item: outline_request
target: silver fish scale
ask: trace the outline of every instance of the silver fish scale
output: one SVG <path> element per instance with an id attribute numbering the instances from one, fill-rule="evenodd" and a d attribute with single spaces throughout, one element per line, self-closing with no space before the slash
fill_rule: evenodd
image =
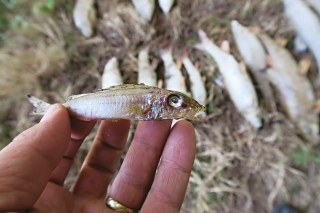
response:
<path id="1" fill-rule="evenodd" d="M 77 97 L 71 97 L 65 105 L 65 106 L 69 108 L 71 113 L 78 117 L 85 117 L 89 119 L 104 118 L 104 119 L 113 118 L 131 118 L 136 117 L 136 112 L 134 111 L 132 106 L 136 106 L 138 108 L 146 109 L 151 104 L 150 100 L 152 96 L 153 89 L 146 89 L 142 93 L 140 88 L 134 88 L 127 90 L 107 90 L 94 93 Z"/>

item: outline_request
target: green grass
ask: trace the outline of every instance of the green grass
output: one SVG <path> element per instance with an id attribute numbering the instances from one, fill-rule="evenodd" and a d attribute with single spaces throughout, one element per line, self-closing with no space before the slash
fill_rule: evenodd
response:
<path id="1" fill-rule="evenodd" d="M 45 0 L 42 4 L 34 5 L 33 11 L 37 14 L 42 13 L 49 14 L 53 12 L 55 8 L 56 4 L 56 1 L 54 0 Z"/>
<path id="2" fill-rule="evenodd" d="M 293 159 L 295 164 L 302 166 L 307 166 L 311 163 L 314 162 L 319 164 L 320 162 L 320 157 L 314 150 L 308 149 L 299 149 L 291 154 L 291 158 Z"/>

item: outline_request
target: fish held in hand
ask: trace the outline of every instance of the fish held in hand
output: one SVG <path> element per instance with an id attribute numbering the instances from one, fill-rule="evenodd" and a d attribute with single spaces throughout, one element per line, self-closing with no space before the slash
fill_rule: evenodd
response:
<path id="1" fill-rule="evenodd" d="M 178 119 L 184 118 L 189 120 L 200 121 L 200 115 L 205 111 L 205 107 L 186 95 L 180 92 L 168 90 L 141 84 L 138 85 L 128 84 L 113 86 L 106 89 L 99 90 L 98 92 L 71 96 L 68 98 L 67 102 L 63 104 L 69 111 L 70 115 L 82 120 L 90 121 L 91 120 L 102 120 L 106 119 L 115 120 L 119 119 L 142 120 L 148 121 L 151 120 Z M 34 107 L 34 109 L 31 115 L 44 115 L 45 113 L 51 105 L 37 98 L 27 94 L 27 97 Z"/>

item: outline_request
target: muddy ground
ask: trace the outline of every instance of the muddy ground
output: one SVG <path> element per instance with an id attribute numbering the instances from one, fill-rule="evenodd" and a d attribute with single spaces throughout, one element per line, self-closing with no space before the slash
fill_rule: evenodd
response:
<path id="1" fill-rule="evenodd" d="M 257 26 L 277 40 L 282 39 L 287 40 L 287 48 L 291 50 L 294 33 L 283 13 L 282 3 L 278 0 L 178 0 L 168 16 L 163 15 L 158 6 L 151 23 L 147 23 L 136 12 L 128 0 L 95 1 L 98 14 L 98 22 L 95 28 L 95 36 L 89 39 L 83 38 L 75 27 L 72 18 L 73 0 L 46 0 L 33 2 L 21 1 L 15 4 L 9 1 L 1 6 L 7 10 L 0 17 L 0 34 L 1 38 L 0 57 L 0 96 L 1 100 L 0 113 L 0 139 L 2 148 L 20 132 L 38 122 L 40 118 L 28 116 L 31 107 L 24 97 L 25 93 L 31 93 L 49 102 L 63 102 L 69 95 L 95 91 L 101 87 L 101 76 L 105 63 L 113 56 L 118 58 L 122 75 L 126 83 L 137 83 L 137 55 L 140 49 L 148 45 L 150 49 L 150 61 L 158 63 L 156 71 L 159 79 L 164 79 L 164 67 L 159 57 L 159 52 L 170 45 L 174 44 L 174 56 L 178 62 L 184 51 L 188 52 L 191 59 L 198 67 L 205 80 L 205 84 L 208 91 L 207 109 L 208 117 L 201 122 L 194 123 L 197 137 L 197 154 L 184 204 L 181 212 L 258 212 L 262 213 L 271 211 L 274 204 L 285 201 L 293 204 L 304 212 L 320 212 L 320 170 L 319 147 L 313 147 L 299 137 L 297 129 L 287 118 L 282 107 L 278 103 L 276 112 L 270 112 L 264 106 L 264 100 L 259 96 L 264 122 L 263 128 L 258 131 L 253 130 L 237 112 L 226 92 L 213 83 L 213 78 L 217 75 L 218 70 L 213 60 L 203 53 L 193 48 L 194 44 L 198 42 L 197 31 L 201 27 L 219 46 L 223 40 L 229 40 L 231 47 L 231 53 L 241 60 L 230 31 L 230 21 L 234 19 L 247 26 Z M 77 158 L 66 182 L 66 187 L 70 187 L 74 181 L 94 137 L 94 131 L 88 138 L 79 151 Z M 312 81 L 316 68 L 313 63 L 308 75 Z M 182 70 L 189 85 L 189 80 L 183 67 Z M 298 59 L 306 55 L 293 55 Z M 134 133 L 135 123 L 131 126 Z"/>

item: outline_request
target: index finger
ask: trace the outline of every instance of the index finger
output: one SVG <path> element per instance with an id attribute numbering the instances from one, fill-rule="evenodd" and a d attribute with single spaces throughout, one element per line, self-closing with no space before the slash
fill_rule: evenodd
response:
<path id="1" fill-rule="evenodd" d="M 50 181 L 62 186 L 63 185 L 65 180 L 74 161 L 77 152 L 80 147 L 87 136 L 89 134 L 96 123 L 96 121 L 83 121 L 72 117 L 70 118 L 71 124 L 71 135 L 69 141 L 69 143 L 66 151 L 58 165 L 52 172 L 50 177 Z"/>

